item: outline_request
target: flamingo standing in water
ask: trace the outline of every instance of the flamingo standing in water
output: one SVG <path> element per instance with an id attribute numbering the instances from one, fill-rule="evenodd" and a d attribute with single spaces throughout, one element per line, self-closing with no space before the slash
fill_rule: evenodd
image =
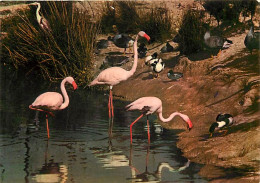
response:
<path id="1" fill-rule="evenodd" d="M 35 100 L 29 107 L 30 109 L 38 111 L 46 112 L 46 118 L 47 134 L 49 139 L 50 135 L 49 137 L 48 117 L 48 113 L 49 114 L 52 116 L 54 116 L 55 115 L 51 112 L 49 111 L 57 110 L 61 110 L 66 108 L 69 104 L 69 98 L 65 88 L 65 83 L 67 82 L 73 85 L 74 90 L 78 89 L 77 88 L 77 85 L 72 77 L 67 77 L 61 81 L 61 88 L 62 96 L 60 93 L 54 92 L 46 92 L 38 96 Z M 63 99 L 64 96 L 64 101 Z"/>
<path id="2" fill-rule="evenodd" d="M 140 119 L 145 115 L 147 116 L 147 124 L 148 130 L 147 128 L 148 137 L 148 141 L 150 144 L 150 139 L 149 124 L 148 115 L 152 114 L 156 112 L 158 113 L 159 119 L 163 122 L 168 122 L 172 120 L 175 116 L 180 116 L 187 124 L 187 128 L 190 130 L 193 126 L 192 122 L 191 121 L 187 115 L 177 112 L 172 113 L 169 117 L 165 119 L 162 115 L 162 102 L 159 98 L 155 97 L 143 97 L 138 99 L 126 106 L 126 110 L 128 111 L 137 110 L 141 111 L 142 113 L 135 121 L 131 123 L 130 127 L 130 131 L 131 145 L 132 143 L 132 126 Z"/>
<path id="3" fill-rule="evenodd" d="M 110 90 L 108 106 L 109 112 L 109 118 L 111 118 L 111 114 L 112 112 L 112 117 L 114 117 L 113 105 L 112 90 L 113 86 L 118 84 L 123 81 L 127 80 L 129 78 L 135 73 L 137 66 L 138 57 L 137 46 L 138 37 L 140 36 L 145 37 L 149 42 L 150 38 L 144 31 L 140 31 L 137 35 L 135 40 L 134 43 L 134 63 L 131 70 L 129 71 L 119 67 L 111 67 L 102 71 L 89 85 L 90 86 L 97 85 L 101 85 L 105 84 L 110 86 Z"/>

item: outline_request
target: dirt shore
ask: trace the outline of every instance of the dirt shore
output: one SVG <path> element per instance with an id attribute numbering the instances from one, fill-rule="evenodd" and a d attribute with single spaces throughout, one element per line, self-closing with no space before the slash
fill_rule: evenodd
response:
<path id="1" fill-rule="evenodd" d="M 200 59 L 205 53 L 199 53 L 188 57 L 184 56 L 179 56 L 179 52 L 168 53 L 160 55 L 166 63 L 166 68 L 157 79 L 152 79 L 147 67 L 144 64 L 144 60 L 140 58 L 137 70 L 133 77 L 126 81 L 114 87 L 114 94 L 123 97 L 127 100 L 132 101 L 140 97 L 147 96 L 155 96 L 160 98 L 163 102 L 163 112 L 165 117 L 169 116 L 172 112 L 177 111 L 187 114 L 195 126 L 189 133 L 181 119 L 177 118 L 168 123 L 163 123 L 158 121 L 164 128 L 173 129 L 183 129 L 184 131 L 179 134 L 179 140 L 177 145 L 182 151 L 185 157 L 197 163 L 205 164 L 205 167 L 201 169 L 200 174 L 208 178 L 214 182 L 221 182 L 223 174 L 231 178 L 226 182 L 241 182 L 246 180 L 248 182 L 259 182 L 259 149 L 260 135 L 259 118 L 260 114 L 258 110 L 254 111 L 249 110 L 252 106 L 254 101 L 258 101 L 259 74 L 245 69 L 250 66 L 247 61 L 252 58 L 257 59 L 252 62 L 257 62 L 259 52 L 254 52 L 252 56 L 246 49 L 243 42 L 247 33 L 243 33 L 230 37 L 234 44 L 231 48 L 223 51 L 220 57 Z M 229 113 L 234 116 L 236 123 L 230 128 L 228 133 L 224 136 L 218 133 L 214 134 L 213 138 L 209 138 L 209 127 L 219 113 Z M 183 73 L 184 77 L 177 81 L 172 81 L 167 78 L 167 73 L 169 69 Z M 149 51 L 150 54 L 161 49 L 159 47 Z M 233 172 L 242 172 L 238 175 L 233 175 Z M 127 68 L 131 67 L 130 62 Z"/>

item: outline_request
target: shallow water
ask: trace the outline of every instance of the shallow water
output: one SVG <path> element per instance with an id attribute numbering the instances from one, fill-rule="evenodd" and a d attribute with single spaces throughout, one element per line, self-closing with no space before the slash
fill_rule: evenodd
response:
<path id="1" fill-rule="evenodd" d="M 148 147 L 147 139 L 146 118 L 142 119 L 133 126 L 133 145 L 130 146 L 129 124 L 140 115 L 139 112 L 124 112 L 124 106 L 129 102 L 123 102 L 119 100 L 114 100 L 115 112 L 115 117 L 113 121 L 113 133 L 109 139 L 108 130 L 109 124 L 107 106 L 108 96 L 101 94 L 88 94 L 79 91 L 74 93 L 69 92 L 71 101 L 69 107 L 62 111 L 56 112 L 54 118 L 49 117 L 50 135 L 50 139 L 47 140 L 45 116 L 40 113 L 40 129 L 28 128 L 28 124 L 32 122 L 34 117 L 34 111 L 28 110 L 28 105 L 33 101 L 36 96 L 26 97 L 16 107 L 12 107 L 12 103 L 9 103 L 11 110 L 1 109 L 2 112 L 7 111 L 8 115 L 2 114 L 1 117 L 5 118 L 5 122 L 13 123 L 13 118 L 9 115 L 19 115 L 15 119 L 22 124 L 14 133 L 9 133 L 1 134 L 0 139 L 0 183 L 21 182 L 74 182 L 78 183 L 91 182 L 113 182 L 117 183 L 126 182 L 206 182 L 197 173 L 201 166 L 195 163 L 191 163 L 185 158 L 181 156 L 180 150 L 176 148 L 177 131 L 163 129 L 154 122 L 156 115 L 150 118 L 151 143 Z"/>

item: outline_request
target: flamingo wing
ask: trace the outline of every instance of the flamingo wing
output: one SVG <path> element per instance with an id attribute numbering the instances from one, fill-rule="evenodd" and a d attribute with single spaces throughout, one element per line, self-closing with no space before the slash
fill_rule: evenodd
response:
<path id="1" fill-rule="evenodd" d="M 47 92 L 38 96 L 32 104 L 33 107 L 40 108 L 46 108 L 50 110 L 58 110 L 60 106 L 61 106 L 63 102 L 63 98 L 61 94 L 56 92 Z"/>
<path id="2" fill-rule="evenodd" d="M 140 98 L 126 106 L 126 110 L 130 111 L 133 110 L 138 110 L 145 113 L 147 115 L 151 114 L 155 112 L 160 108 L 162 104 L 161 105 L 161 100 L 155 97 L 144 97 Z"/>
<path id="3" fill-rule="evenodd" d="M 94 81 L 91 82 L 89 86 L 95 85 L 98 84 L 106 84 L 112 86 L 117 84 L 122 81 L 127 80 L 130 75 L 129 76 L 129 71 L 127 71 L 119 67 L 113 67 L 106 69 L 101 72 Z"/>

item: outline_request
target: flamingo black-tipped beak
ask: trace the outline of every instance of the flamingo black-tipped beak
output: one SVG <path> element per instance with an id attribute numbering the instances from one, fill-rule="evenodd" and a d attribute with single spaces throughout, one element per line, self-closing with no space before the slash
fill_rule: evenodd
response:
<path id="1" fill-rule="evenodd" d="M 189 119 L 187 122 L 187 129 L 190 131 L 193 127 L 193 125 L 191 121 Z"/>
<path id="2" fill-rule="evenodd" d="M 75 91 L 78 87 L 75 81 L 72 82 L 73 88 Z"/>

